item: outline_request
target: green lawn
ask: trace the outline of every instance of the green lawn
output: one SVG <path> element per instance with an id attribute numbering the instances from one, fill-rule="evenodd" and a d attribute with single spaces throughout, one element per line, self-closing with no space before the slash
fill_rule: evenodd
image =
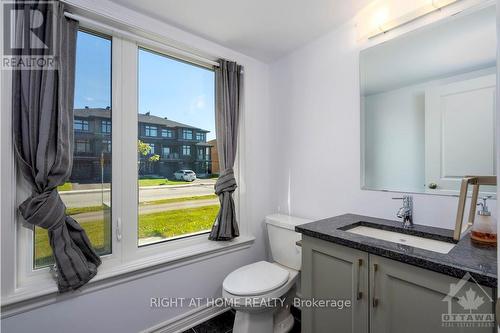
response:
<path id="1" fill-rule="evenodd" d="M 52 251 L 49 244 L 48 236 L 48 232 L 44 229 L 37 227 L 35 229 L 35 246 L 34 250 L 35 254 L 35 266 L 38 267 L 48 265 L 53 263 Z M 109 242 L 105 242 L 103 225 L 104 226 L 103 220 L 97 220 L 82 224 L 93 246 L 99 254 L 103 254 L 109 251 Z"/>
<path id="2" fill-rule="evenodd" d="M 138 231 L 139 238 L 150 237 L 171 237 L 204 230 L 210 229 L 218 211 L 218 205 L 211 205 L 200 207 L 183 209 L 140 215 Z M 53 263 L 52 252 L 48 240 L 48 234 L 46 230 L 39 228 L 35 228 L 35 263 L 36 267 L 47 265 Z M 85 222 L 81 224 L 86 231 L 88 236 L 97 252 L 101 254 L 108 252 L 109 246 L 106 241 L 103 228 L 104 224 L 102 220 Z"/>
<path id="3" fill-rule="evenodd" d="M 214 199 L 218 196 L 214 194 L 212 195 L 195 196 L 176 198 L 165 199 L 143 202 L 139 205 L 153 205 L 171 203 L 190 201 L 203 200 Z M 74 215 L 84 213 L 100 211 L 104 209 L 104 206 L 100 205 L 98 206 L 77 207 L 71 208 L 66 208 L 66 215 Z"/>
<path id="4" fill-rule="evenodd" d="M 62 185 L 58 186 L 58 188 L 57 188 L 59 192 L 66 191 L 71 191 L 73 187 L 72 184 L 72 183 L 67 182 Z"/>
<path id="5" fill-rule="evenodd" d="M 153 205 L 171 203 L 181 202 L 188 201 L 204 200 L 213 199 L 217 198 L 217 195 L 213 194 L 209 195 L 195 196 L 176 198 L 165 199 L 150 201 L 142 202 L 141 205 Z"/>
<path id="6" fill-rule="evenodd" d="M 201 207 L 168 211 L 157 213 L 145 214 L 139 216 L 139 228 L 138 232 L 139 238 L 150 237 L 160 237 L 167 238 L 200 231 L 210 229 L 214 221 L 220 205 L 202 206 Z"/>
<path id="7" fill-rule="evenodd" d="M 189 182 L 176 180 L 169 180 L 165 178 L 153 178 L 149 179 L 148 178 L 144 179 L 139 179 L 139 187 L 152 186 L 175 185 L 182 184 L 189 184 Z"/>

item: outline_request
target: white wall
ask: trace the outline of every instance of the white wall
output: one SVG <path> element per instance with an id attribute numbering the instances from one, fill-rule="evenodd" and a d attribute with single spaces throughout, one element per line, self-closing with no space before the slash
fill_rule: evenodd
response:
<path id="1" fill-rule="evenodd" d="M 1 323 L 2 332 L 83 332 L 137 332 L 172 318 L 190 309 L 151 309 L 149 305 L 150 297 L 220 297 L 222 281 L 227 274 L 238 267 L 259 260 L 265 259 L 266 255 L 262 221 L 266 215 L 273 212 L 276 205 L 271 197 L 272 175 L 269 171 L 271 132 L 268 96 L 268 66 L 258 61 L 144 16 L 104 0 L 76 0 L 71 2 L 97 9 L 101 14 L 112 17 L 121 17 L 137 26 L 141 25 L 152 31 L 160 32 L 169 38 L 207 53 L 237 61 L 245 66 L 245 84 L 244 131 L 240 134 L 249 139 L 244 141 L 239 150 L 244 163 L 241 167 L 243 176 L 240 183 L 241 223 L 248 223 L 256 238 L 255 244 L 251 248 L 215 257 L 210 259 L 90 293 L 61 297 L 57 303 L 3 319 Z"/>
<path id="2" fill-rule="evenodd" d="M 345 213 L 358 213 L 384 218 L 395 219 L 395 212 L 402 202 L 390 200 L 399 194 L 385 192 L 365 191 L 360 190 L 360 103 L 358 62 L 360 49 L 363 45 L 357 42 L 354 20 L 342 27 L 325 35 L 271 65 L 271 101 L 272 109 L 275 114 L 275 169 L 282 171 L 276 175 L 275 196 L 279 199 L 279 211 L 303 217 L 316 218 L 323 218 Z M 425 195 L 415 195 L 415 223 L 448 228 L 453 228 L 457 205 L 457 198 Z M 392 34 L 388 34 L 382 38 L 388 38 Z"/>

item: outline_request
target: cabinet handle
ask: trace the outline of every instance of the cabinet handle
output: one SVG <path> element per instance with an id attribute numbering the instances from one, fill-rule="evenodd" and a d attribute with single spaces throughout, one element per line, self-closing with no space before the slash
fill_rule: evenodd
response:
<path id="1" fill-rule="evenodd" d="M 378 264 L 374 264 L 373 267 L 373 279 L 372 297 L 373 295 L 372 302 L 372 307 L 374 308 L 378 306 L 379 301 L 377 297 L 376 296 L 375 290 L 376 284 L 376 273 L 378 270 Z"/>
<path id="2" fill-rule="evenodd" d="M 361 300 L 363 295 L 363 294 L 360 290 L 360 281 L 361 269 L 363 262 L 363 260 L 362 259 L 358 259 L 357 277 L 357 287 L 356 294 L 357 300 Z"/>

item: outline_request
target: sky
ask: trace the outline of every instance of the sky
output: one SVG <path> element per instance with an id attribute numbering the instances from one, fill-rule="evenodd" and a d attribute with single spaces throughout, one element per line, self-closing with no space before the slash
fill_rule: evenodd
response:
<path id="1" fill-rule="evenodd" d="M 143 113 L 149 112 L 154 115 L 207 130 L 207 140 L 215 139 L 214 92 L 214 71 L 188 64 L 144 49 L 138 49 L 138 112 Z M 76 62 L 75 95 L 74 108 L 83 108 L 87 106 L 91 108 L 104 108 L 111 105 L 111 41 L 107 39 L 79 31 L 78 36 Z M 112 110 L 116 112 L 120 110 Z"/>

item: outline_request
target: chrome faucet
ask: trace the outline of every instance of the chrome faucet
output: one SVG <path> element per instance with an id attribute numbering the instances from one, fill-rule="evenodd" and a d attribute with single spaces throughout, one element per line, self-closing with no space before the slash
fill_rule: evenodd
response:
<path id="1" fill-rule="evenodd" d="M 405 195 L 401 198 L 394 198 L 392 199 L 399 200 L 403 200 L 403 205 L 398 211 L 396 215 L 398 218 L 402 218 L 403 220 L 403 228 L 412 228 L 413 226 L 413 197 L 410 195 Z"/>

